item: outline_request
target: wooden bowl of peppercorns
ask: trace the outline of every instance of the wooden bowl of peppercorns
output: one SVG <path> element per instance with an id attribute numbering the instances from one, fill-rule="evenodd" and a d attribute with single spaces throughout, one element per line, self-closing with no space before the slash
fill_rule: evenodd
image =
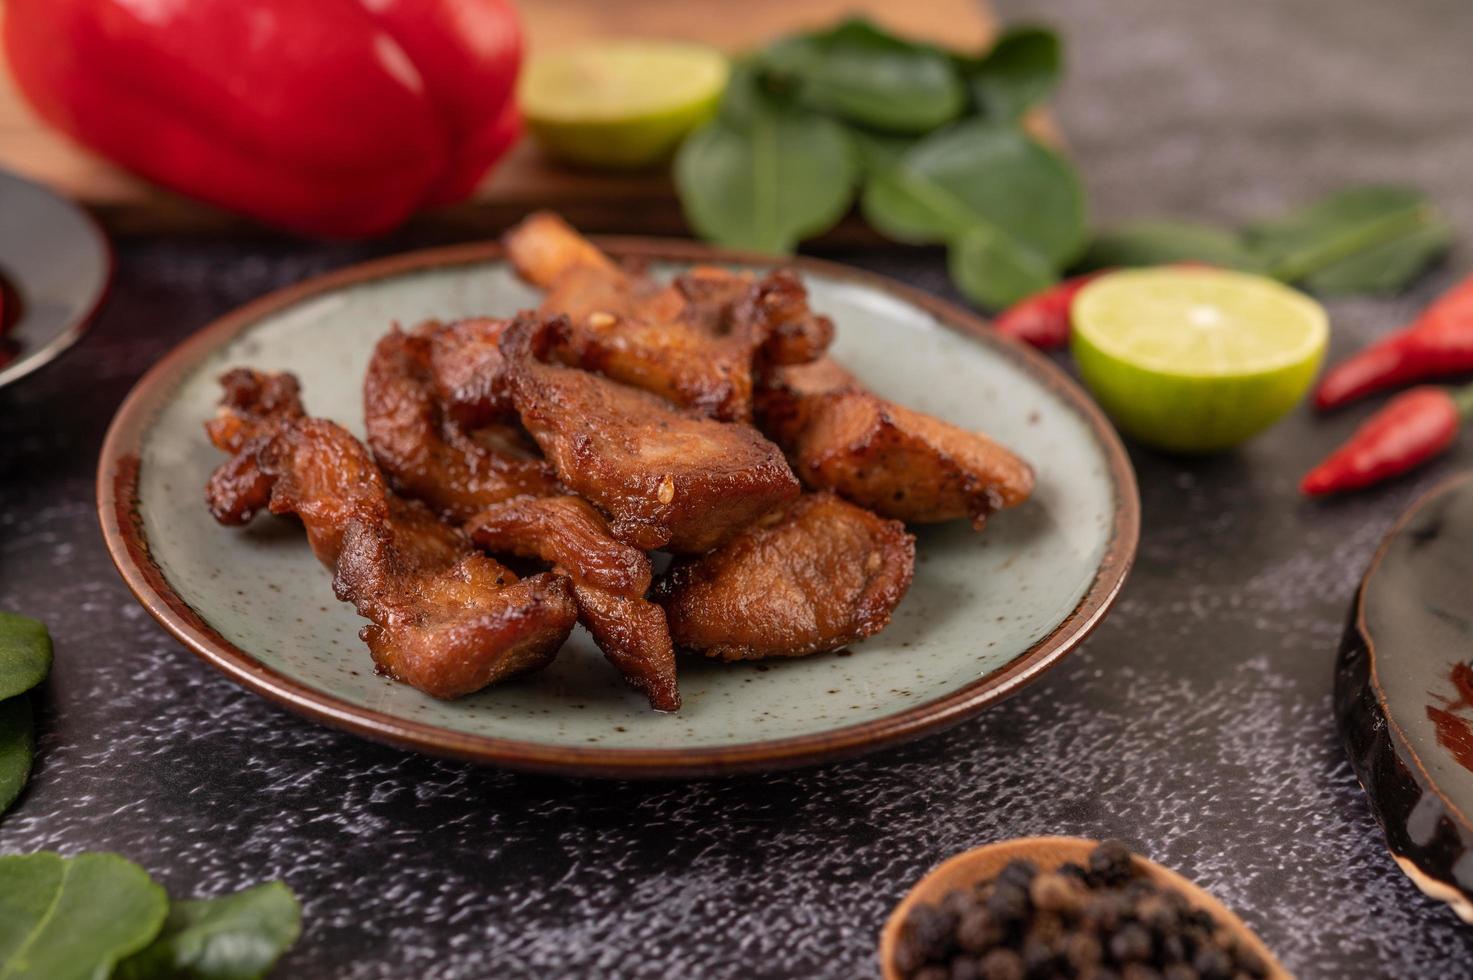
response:
<path id="1" fill-rule="evenodd" d="M 1291 977 L 1258 937 L 1215 898 L 1176 873 L 1130 851 L 1122 842 L 1060 837 L 1034 837 L 1001 842 L 955 856 L 926 875 L 893 911 L 881 935 L 879 954 L 884 980 L 1031 980 L 1056 977 L 1077 980 L 1237 980 Z"/>

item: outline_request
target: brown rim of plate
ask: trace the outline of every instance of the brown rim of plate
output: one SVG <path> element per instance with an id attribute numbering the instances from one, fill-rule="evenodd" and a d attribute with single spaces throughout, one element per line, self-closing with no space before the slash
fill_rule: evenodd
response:
<path id="1" fill-rule="evenodd" d="M 1404 764 L 1409 761 L 1415 768 L 1421 785 L 1441 800 L 1444 806 L 1466 826 L 1473 827 L 1473 821 L 1437 786 L 1416 748 L 1390 710 L 1380 678 L 1374 641 L 1366 621 L 1365 600 L 1371 579 L 1379 569 L 1393 542 L 1402 534 L 1406 527 L 1430 503 L 1473 479 L 1473 472 L 1464 472 L 1443 479 L 1412 502 L 1385 534 L 1358 585 L 1354 600 L 1355 616 L 1354 625 L 1364 644 L 1367 654 L 1369 683 L 1374 693 L 1377 707 L 1399 746 Z"/>
<path id="2" fill-rule="evenodd" d="M 189 649 L 239 683 L 301 715 L 379 741 L 449 757 L 528 771 L 614 778 L 665 778 L 722 775 L 785 768 L 846 758 L 935 732 L 968 718 L 1026 685 L 1082 642 L 1110 610 L 1134 559 L 1141 525 L 1136 477 L 1118 436 L 1095 404 L 1046 357 L 992 330 L 982 319 L 953 305 L 889 279 L 829 262 L 720 249 L 685 241 L 627 237 L 597 237 L 593 240 L 616 257 L 684 263 L 717 263 L 763 267 L 786 266 L 875 289 L 919 307 L 950 328 L 979 340 L 1016 363 L 1066 402 L 1088 424 L 1105 453 L 1115 501 L 1110 539 L 1092 582 L 1072 611 L 1047 635 L 1004 666 L 940 698 L 882 718 L 818 733 L 730 746 L 677 749 L 641 749 L 559 746 L 457 732 L 354 705 L 270 668 L 223 637 L 176 593 L 152 558 L 136 507 L 141 441 L 160 409 L 206 356 L 270 314 L 333 289 L 425 269 L 504 260 L 504 249 L 495 241 L 418 250 L 347 267 L 268 294 L 212 322 L 180 343 L 137 382 L 112 420 L 101 451 L 97 482 L 99 517 L 107 549 L 129 589 L 155 619 Z"/>

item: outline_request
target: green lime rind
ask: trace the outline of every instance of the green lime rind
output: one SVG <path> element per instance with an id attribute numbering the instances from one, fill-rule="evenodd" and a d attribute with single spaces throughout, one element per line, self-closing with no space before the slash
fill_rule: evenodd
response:
<path id="1" fill-rule="evenodd" d="M 1143 444 L 1174 452 L 1193 454 L 1217 452 L 1236 446 L 1276 422 L 1303 399 L 1323 360 L 1329 335 L 1323 308 L 1298 292 L 1261 277 L 1218 270 L 1157 269 L 1114 273 L 1089 284 L 1074 301 L 1072 349 L 1083 381 L 1120 430 Z M 1209 325 L 1196 335 L 1193 317 L 1205 313 Z"/>
<path id="2" fill-rule="evenodd" d="M 695 44 L 655 41 L 618 41 L 587 45 L 532 59 L 519 86 L 520 103 L 530 131 L 548 156 L 581 166 L 606 169 L 641 169 L 668 160 L 684 138 L 715 115 L 731 72 L 726 57 L 714 49 Z"/>

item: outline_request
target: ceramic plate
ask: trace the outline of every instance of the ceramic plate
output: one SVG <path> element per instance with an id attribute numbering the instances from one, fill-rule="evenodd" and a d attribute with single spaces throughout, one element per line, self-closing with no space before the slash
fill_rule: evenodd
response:
<path id="1" fill-rule="evenodd" d="M 1336 680 L 1337 717 L 1351 763 L 1367 792 L 1397 863 L 1428 895 L 1448 902 L 1461 917 L 1473 924 L 1473 474 L 1464 474 L 1434 489 L 1411 508 L 1385 540 L 1364 577 L 1341 648 Z"/>
<path id="2" fill-rule="evenodd" d="M 50 362 L 79 339 L 100 305 L 111 277 L 112 258 L 104 233 L 84 211 L 39 185 L 0 171 L 0 278 L 4 284 L 4 319 L 10 326 L 0 339 L 0 387 L 4 387 Z"/>
<path id="3" fill-rule="evenodd" d="M 98 498 L 107 544 L 126 581 L 149 611 L 186 645 L 241 683 L 304 714 L 371 737 L 434 752 L 520 768 L 603 775 L 696 775 L 780 767 L 858 753 L 959 721 L 1032 680 L 1081 641 L 1106 613 L 1134 557 L 1139 519 L 1134 474 L 1116 436 L 1089 400 L 1045 358 L 993 334 L 973 316 L 895 283 L 830 264 L 798 260 L 814 305 L 838 324 L 837 357 L 882 394 L 964 426 L 985 430 L 1026 457 L 1038 472 L 1038 493 L 1026 506 L 998 515 L 980 536 L 962 524 L 920 529 L 915 582 L 887 630 L 847 651 L 782 662 L 725 665 L 687 657 L 681 664 L 682 711 L 656 715 L 618 678 L 580 629 L 550 669 L 455 702 L 441 702 L 374 674 L 353 609 L 333 599 L 328 576 L 293 523 L 260 518 L 246 530 L 220 527 L 205 512 L 201 488 L 220 459 L 200 428 L 218 401 L 217 375 L 237 364 L 298 373 L 309 412 L 336 419 L 362 435 L 361 382 L 373 344 L 392 322 L 510 312 L 535 305 L 539 296 L 515 278 L 495 244 L 417 252 L 348 269 L 268 296 L 216 322 L 185 342 L 140 381 L 115 418 L 102 453 Z M 765 260 L 684 243 L 605 238 L 609 252 L 649 261 L 659 276 L 696 262 L 759 267 Z"/>

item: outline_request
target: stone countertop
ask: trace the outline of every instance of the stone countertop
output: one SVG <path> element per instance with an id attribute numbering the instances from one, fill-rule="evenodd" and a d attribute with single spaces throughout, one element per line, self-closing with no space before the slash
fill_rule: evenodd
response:
<path id="1" fill-rule="evenodd" d="M 1350 432 L 1366 407 L 1318 421 L 1304 411 L 1236 453 L 1192 462 L 1132 449 L 1143 492 L 1144 531 L 1137 565 L 1117 608 L 1089 643 L 1030 689 L 948 733 L 856 761 L 760 778 L 667 784 L 582 782 L 507 774 L 385 748 L 305 722 L 238 688 L 173 642 L 129 596 L 103 550 L 94 510 L 94 462 L 109 417 L 135 379 L 170 346 L 218 314 L 271 289 L 347 262 L 424 243 L 406 238 L 367 246 L 314 246 L 268 241 L 122 240 L 115 292 L 91 335 L 56 365 L 0 393 L 0 606 L 45 619 L 56 638 L 57 665 L 41 696 L 39 765 L 30 788 L 0 824 L 0 851 L 114 849 L 143 864 L 176 895 L 209 895 L 280 877 L 305 901 L 305 933 L 277 974 L 294 979 L 531 976 L 873 977 L 875 936 L 889 908 L 915 878 L 951 853 L 996 839 L 1037 833 L 1119 837 L 1196 880 L 1235 909 L 1301 977 L 1473 975 L 1473 933 L 1399 874 L 1337 742 L 1330 702 L 1333 657 L 1353 587 L 1380 537 L 1412 497 L 1472 458 L 1470 446 L 1413 477 L 1339 503 L 1304 503 L 1293 490 L 1304 466 Z M 1004 15 L 1045 19 L 1068 31 L 1073 69 L 1058 108 L 1102 218 L 1158 214 L 1241 221 L 1350 180 L 1404 180 L 1426 187 L 1451 214 L 1463 239 L 1451 262 L 1404 297 L 1332 303 L 1337 354 L 1398 323 L 1469 267 L 1473 249 L 1473 65 L 1467 57 L 1473 10 L 1464 0 L 1278 0 L 1188 5 L 1176 0 L 1007 0 Z M 950 295 L 938 255 L 898 250 L 832 255 Z"/>

